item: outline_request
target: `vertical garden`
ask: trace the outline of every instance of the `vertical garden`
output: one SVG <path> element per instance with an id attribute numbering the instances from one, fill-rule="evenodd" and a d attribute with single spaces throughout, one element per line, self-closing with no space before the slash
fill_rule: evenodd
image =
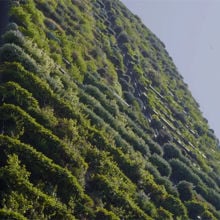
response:
<path id="1" fill-rule="evenodd" d="M 0 177 L 0 219 L 83 219 L 93 220 L 121 219 L 140 220 L 145 219 L 166 220 L 194 219 L 213 220 L 220 219 L 220 158 L 219 141 L 203 116 L 196 101 L 192 96 L 187 85 L 177 70 L 163 43 L 134 15 L 118 0 L 12 0 L 0 2 Z"/>

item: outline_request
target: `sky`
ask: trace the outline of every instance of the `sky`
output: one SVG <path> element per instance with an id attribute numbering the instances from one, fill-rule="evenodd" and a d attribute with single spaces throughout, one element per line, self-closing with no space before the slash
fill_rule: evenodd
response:
<path id="1" fill-rule="evenodd" d="M 132 12 L 140 17 L 142 21 L 166 46 L 168 52 L 172 58 L 179 72 L 183 77 L 194 97 L 199 104 L 204 117 L 208 120 L 210 126 L 215 132 L 216 136 L 220 139 L 220 98 L 220 41 L 220 0 L 121 0 Z"/>

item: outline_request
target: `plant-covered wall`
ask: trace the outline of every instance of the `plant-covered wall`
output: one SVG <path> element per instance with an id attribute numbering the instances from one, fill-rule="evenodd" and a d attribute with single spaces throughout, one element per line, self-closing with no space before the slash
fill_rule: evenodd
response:
<path id="1" fill-rule="evenodd" d="M 0 1 L 0 10 L 7 15 L 0 25 L 1 40 L 0 57 L 0 219 L 7 219 L 130 219 L 134 220 L 151 219 L 161 220 L 168 219 L 220 219 L 220 160 L 219 142 L 200 111 L 199 106 L 192 96 L 161 41 L 135 16 L 118 0 L 25 0 L 15 1 Z"/>

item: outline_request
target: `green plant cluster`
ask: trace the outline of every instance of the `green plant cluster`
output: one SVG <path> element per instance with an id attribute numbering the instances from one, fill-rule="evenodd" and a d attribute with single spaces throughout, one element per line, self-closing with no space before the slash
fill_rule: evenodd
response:
<path id="1" fill-rule="evenodd" d="M 119 0 L 24 0 L 16 1 L 10 0 L 9 22 L 5 24 L 5 33 L 1 36 L 0 57 L 0 219 L 86 219 L 103 220 L 108 219 L 157 220 L 220 219 L 220 159 L 219 142 L 199 108 L 166 50 L 164 44 L 148 29 L 144 26 L 139 18 L 131 13 Z"/>

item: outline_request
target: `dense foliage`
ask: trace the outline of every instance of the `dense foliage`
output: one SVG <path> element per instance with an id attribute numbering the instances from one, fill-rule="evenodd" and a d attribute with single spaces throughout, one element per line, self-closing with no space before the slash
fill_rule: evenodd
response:
<path id="1" fill-rule="evenodd" d="M 5 27 L 0 42 L 0 213 L 0 219 L 104 219 L 153 219 L 157 220 L 174 219 L 220 219 L 220 160 L 219 142 L 200 111 L 198 106 L 168 54 L 163 43 L 149 30 L 143 25 L 140 19 L 125 8 L 119 0 L 25 0 L 15 1 L 0 1 L 0 15 L 4 4 L 8 4 L 8 18 L 1 21 L 0 27 Z"/>

